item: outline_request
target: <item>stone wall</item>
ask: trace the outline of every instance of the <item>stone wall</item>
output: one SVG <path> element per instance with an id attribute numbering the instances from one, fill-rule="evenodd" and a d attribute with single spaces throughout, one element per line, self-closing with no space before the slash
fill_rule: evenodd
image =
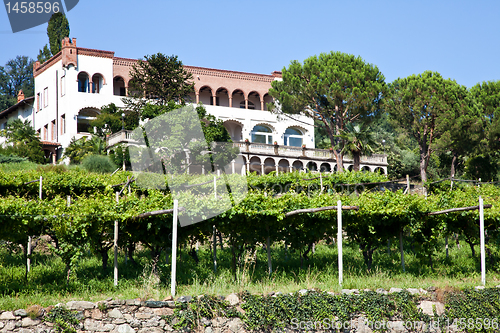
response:
<path id="1" fill-rule="evenodd" d="M 124 300 L 117 300 L 109 299 L 95 303 L 84 301 L 71 301 L 64 304 L 59 303 L 55 306 L 63 306 L 70 310 L 75 310 L 80 323 L 77 331 L 81 333 L 97 333 L 101 332 L 124 333 L 149 333 L 174 332 L 172 326 L 166 321 L 164 316 L 173 315 L 176 304 L 192 301 L 192 296 L 182 296 L 177 299 L 177 303 L 171 300 L 161 301 L 142 301 L 138 299 Z M 40 319 L 54 307 L 42 308 L 32 308 L 20 309 L 13 311 L 0 311 L 0 333 L 55 333 L 54 325 Z M 206 333 L 226 332 L 231 333 L 240 333 L 247 332 L 245 325 L 240 318 L 216 318 L 211 320 L 204 318 L 200 318 L 200 327 L 195 331 Z M 432 315 L 435 310 L 439 316 L 444 312 L 444 305 L 437 300 L 433 289 L 428 290 L 408 288 L 408 292 L 422 296 L 419 306 L 422 312 Z M 363 324 L 364 318 L 359 316 L 350 330 L 344 330 L 344 332 L 373 332 L 368 326 Z M 238 296 L 232 293 L 224 299 L 243 314 Z M 415 332 L 404 328 L 404 323 L 393 321 L 389 332 Z M 389 290 L 377 289 L 376 292 L 384 294 L 403 291 L 397 287 Z M 343 289 L 341 293 L 350 294 L 356 294 L 361 292 L 356 289 Z M 304 331 L 286 328 L 284 332 L 293 332 Z M 309 290 L 300 290 L 299 293 L 304 294 Z M 173 319 L 172 325 L 176 325 L 176 319 Z M 281 293 L 277 293 L 272 296 L 276 297 Z M 188 328 L 182 332 L 190 332 Z M 457 331 L 452 328 L 448 331 Z"/>

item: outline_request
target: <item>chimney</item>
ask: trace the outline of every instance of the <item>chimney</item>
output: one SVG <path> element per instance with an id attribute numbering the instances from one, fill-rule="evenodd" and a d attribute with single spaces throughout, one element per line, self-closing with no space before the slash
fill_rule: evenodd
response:
<path id="1" fill-rule="evenodd" d="M 21 89 L 18 94 L 17 97 L 17 101 L 18 103 L 25 99 L 25 96 L 22 89 Z"/>

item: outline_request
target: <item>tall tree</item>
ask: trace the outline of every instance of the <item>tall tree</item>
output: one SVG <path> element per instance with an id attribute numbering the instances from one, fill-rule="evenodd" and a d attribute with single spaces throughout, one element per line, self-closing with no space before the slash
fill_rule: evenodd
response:
<path id="1" fill-rule="evenodd" d="M 442 133 L 441 137 L 436 140 L 436 150 L 449 153 L 452 155 L 450 170 L 450 176 L 455 177 L 458 165 L 462 158 L 476 151 L 484 137 L 484 127 L 485 123 L 480 111 L 479 105 L 470 91 L 464 86 L 458 84 L 454 89 L 450 89 L 448 94 L 444 95 L 449 107 L 449 116 L 439 119 L 442 123 L 442 127 L 445 131 Z"/>
<path id="2" fill-rule="evenodd" d="M 288 68 L 283 68 L 281 81 L 273 81 L 270 93 L 278 102 L 278 106 L 274 111 L 290 114 L 304 114 L 319 121 L 328 134 L 331 146 L 334 150 L 337 162 L 337 171 L 343 172 L 343 154 L 344 141 L 339 138 L 347 123 L 355 121 L 361 123 L 369 123 L 378 115 L 387 89 L 384 76 L 376 66 L 366 63 L 362 58 L 339 52 L 330 52 L 311 57 L 305 60 L 303 65 L 296 60 L 292 61 Z"/>
<path id="3" fill-rule="evenodd" d="M 13 105 L 17 102 L 17 93 L 22 89 L 26 97 L 33 96 L 34 91 L 33 72 L 33 60 L 25 56 L 17 56 L 16 58 L 8 61 L 5 66 L 0 66 L 0 110 L 3 110 Z"/>
<path id="4" fill-rule="evenodd" d="M 167 105 L 169 102 L 174 101 L 184 105 L 187 97 L 190 93 L 194 92 L 194 84 L 192 81 L 192 74 L 185 70 L 181 61 L 175 55 L 167 56 L 161 53 L 158 53 L 150 56 L 146 56 L 135 64 L 130 71 L 129 94 L 132 98 L 126 98 L 125 102 L 128 108 L 140 112 L 143 107 L 147 104 L 160 105 Z"/>
<path id="5" fill-rule="evenodd" d="M 65 15 L 61 12 L 57 12 L 52 15 L 48 23 L 47 31 L 48 39 L 49 37 L 50 50 L 53 55 L 57 54 L 61 49 L 61 42 L 64 37 L 69 37 L 70 30 L 69 23 Z"/>
<path id="6" fill-rule="evenodd" d="M 487 147 L 492 151 L 497 151 L 500 147 L 500 81 L 489 81 L 476 84 L 475 86 L 471 88 L 471 93 L 478 102 L 482 114 L 486 121 L 486 131 L 485 131 L 487 142 Z"/>
<path id="7" fill-rule="evenodd" d="M 420 161 L 420 175 L 423 182 L 427 182 L 427 170 L 432 152 L 434 148 L 435 141 L 440 138 L 447 129 L 448 124 L 447 119 L 452 119 L 455 117 L 454 108 L 460 94 L 460 86 L 455 81 L 443 79 L 439 73 L 427 71 L 421 74 L 413 75 L 403 79 L 399 78 L 391 84 L 392 94 L 388 108 L 390 114 L 394 122 L 395 126 L 399 126 L 416 139 L 419 147 Z"/>

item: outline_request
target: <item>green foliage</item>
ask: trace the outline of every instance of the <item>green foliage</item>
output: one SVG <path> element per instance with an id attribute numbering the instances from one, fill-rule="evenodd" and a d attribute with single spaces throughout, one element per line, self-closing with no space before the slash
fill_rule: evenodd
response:
<path id="1" fill-rule="evenodd" d="M 80 164 L 86 156 L 91 155 L 97 155 L 105 153 L 105 141 L 97 136 L 93 136 L 89 139 L 85 136 L 77 140 L 74 136 L 71 140 L 69 145 L 64 151 L 64 156 L 69 158 L 71 164 Z"/>
<path id="2" fill-rule="evenodd" d="M 498 174 L 500 167 L 498 163 L 492 156 L 488 155 L 481 154 L 470 158 L 466 161 L 465 172 L 465 178 L 470 179 L 485 181 L 492 181 L 497 180 Z"/>
<path id="3" fill-rule="evenodd" d="M 31 121 L 27 120 L 23 121 L 17 118 L 7 123 L 6 129 L 1 131 L 1 135 L 5 137 L 7 142 L 9 145 L 0 150 L 9 154 L 27 158 L 29 160 L 36 163 L 44 163 L 45 159 L 40 140 L 38 134 L 31 125 Z"/>
<path id="4" fill-rule="evenodd" d="M 0 66 L 0 110 L 3 110 L 17 103 L 17 96 L 19 91 L 23 90 L 24 96 L 29 97 L 34 95 L 33 64 L 33 60 L 26 56 L 17 56 L 16 58 L 8 61 L 4 66 Z"/>
<path id="5" fill-rule="evenodd" d="M 63 307 L 55 307 L 50 310 L 50 312 L 44 317 L 44 321 L 49 322 L 54 324 L 55 330 L 59 333 L 76 333 L 79 323 L 80 323 L 76 316 L 78 311 L 72 311 L 67 309 Z"/>
<path id="6" fill-rule="evenodd" d="M 48 44 L 47 44 L 43 47 L 44 48 L 39 50 L 39 55 L 38 53 L 37 59 L 40 63 L 41 64 L 48 60 L 52 57 L 52 54 L 48 46 Z"/>
<path id="7" fill-rule="evenodd" d="M 28 160 L 27 159 L 26 157 L 21 157 L 14 155 L 11 154 L 9 155 L 0 154 L 0 164 L 7 163 L 20 163 Z"/>
<path id="8" fill-rule="evenodd" d="M 61 12 L 57 12 L 52 15 L 48 23 L 47 29 L 47 33 L 49 40 L 51 54 L 53 55 L 57 54 L 61 49 L 61 42 L 64 37 L 69 37 L 70 30 L 69 23 L 65 15 Z"/>
<path id="9" fill-rule="evenodd" d="M 129 94 L 132 98 L 126 99 L 126 103 L 129 108 L 133 110 L 138 111 L 143 108 L 146 103 L 157 105 L 166 105 L 172 101 L 180 102 L 180 104 L 184 104 L 188 95 L 194 91 L 194 83 L 192 83 L 192 75 L 184 69 L 182 62 L 175 55 L 167 56 L 161 53 L 145 56 L 143 61 L 138 61 L 132 68 L 130 72 L 131 79 L 129 83 Z"/>
<path id="10" fill-rule="evenodd" d="M 82 165 L 86 170 L 90 172 L 103 173 L 111 173 L 117 169 L 116 165 L 108 156 L 98 155 L 87 155 L 82 161 Z"/>
<path id="11" fill-rule="evenodd" d="M 330 140 L 330 147 L 343 149 L 345 141 L 338 142 L 334 136 L 341 134 L 340 130 L 345 130 L 345 125 L 355 120 L 364 123 L 369 123 L 379 114 L 383 99 L 387 90 L 383 76 L 376 66 L 366 63 L 359 57 L 339 52 L 330 52 L 311 57 L 305 60 L 303 65 L 296 60 L 292 61 L 288 68 L 282 70 L 282 80 L 272 82 L 272 88 L 269 92 L 279 103 L 281 109 L 276 111 L 291 114 L 299 114 L 306 109 L 312 111 L 305 114 L 317 120 L 325 130 Z M 336 153 L 339 170 L 343 170 L 342 163 L 342 153 Z"/>

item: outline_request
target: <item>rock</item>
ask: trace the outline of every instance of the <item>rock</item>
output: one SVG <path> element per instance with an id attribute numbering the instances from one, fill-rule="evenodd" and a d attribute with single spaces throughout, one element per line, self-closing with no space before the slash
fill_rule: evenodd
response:
<path id="1" fill-rule="evenodd" d="M 139 330 L 138 333 L 163 333 L 163 330 L 161 328 L 157 327 L 147 327 Z"/>
<path id="2" fill-rule="evenodd" d="M 137 319 L 132 319 L 134 320 L 129 321 L 130 326 L 136 328 L 140 327 L 141 325 L 141 321 Z"/>
<path id="3" fill-rule="evenodd" d="M 415 288 L 407 288 L 406 290 L 411 294 L 413 295 L 416 294 L 420 294 L 420 290 Z"/>
<path id="4" fill-rule="evenodd" d="M 483 286 L 476 286 L 475 289 L 478 290 L 482 290 L 486 288 Z"/>
<path id="5" fill-rule="evenodd" d="M 433 314 L 434 316 L 433 307 L 435 307 L 437 315 L 440 316 L 444 313 L 444 307 L 443 303 L 439 302 L 427 301 L 421 301 L 417 307 L 418 308 L 422 309 L 422 312 L 428 315 L 433 316 Z"/>
<path id="6" fill-rule="evenodd" d="M 124 325 L 119 325 L 117 328 L 117 332 L 120 333 L 134 333 L 136 332 L 132 327 L 127 324 L 122 324 Z"/>
<path id="7" fill-rule="evenodd" d="M 152 318 L 146 321 L 142 322 L 142 326 L 145 327 L 155 327 L 159 325 L 159 321 L 155 318 Z"/>
<path id="8" fill-rule="evenodd" d="M 420 294 L 424 295 L 428 294 L 428 292 L 422 288 L 419 288 Z"/>
<path id="9" fill-rule="evenodd" d="M 300 293 L 298 294 L 304 295 L 308 293 L 308 290 L 306 289 L 302 289 L 298 291 Z"/>
<path id="10" fill-rule="evenodd" d="M 167 303 L 162 301 L 146 301 L 145 304 L 146 307 L 155 308 L 159 308 L 167 306 Z"/>
<path id="11" fill-rule="evenodd" d="M 206 318 L 207 317 L 202 317 L 200 321 L 200 322 L 203 326 L 207 326 L 211 325 L 211 321 Z"/>
<path id="12" fill-rule="evenodd" d="M 192 296 L 182 296 L 178 298 L 177 301 L 183 303 L 187 303 L 191 301 L 192 300 Z"/>
<path id="13" fill-rule="evenodd" d="M 357 289 L 342 289 L 342 294 L 359 294 L 359 290 Z"/>
<path id="14" fill-rule="evenodd" d="M 213 331 L 212 327 L 208 326 L 210 327 L 206 327 L 205 329 L 205 333 L 213 333 Z"/>
<path id="15" fill-rule="evenodd" d="M 164 301 L 173 301 L 174 300 L 172 296 L 170 295 L 163 300 Z"/>
<path id="16" fill-rule="evenodd" d="M 119 310 L 115 308 L 108 312 L 108 317 L 118 319 L 124 318 L 124 317 L 120 310 Z"/>
<path id="17" fill-rule="evenodd" d="M 427 291 L 432 292 L 436 291 L 437 288 L 434 286 L 429 286 L 431 287 L 427 288 Z"/>
<path id="18" fill-rule="evenodd" d="M 147 319 L 151 318 L 151 314 L 150 313 L 146 313 L 138 312 L 134 314 L 137 319 Z"/>
<path id="19" fill-rule="evenodd" d="M 134 319 L 131 314 L 126 313 L 125 315 L 124 313 L 124 319 L 128 321 L 126 322 L 129 322 L 133 320 L 134 320 Z"/>
<path id="20" fill-rule="evenodd" d="M 27 313 L 26 310 L 22 309 L 18 309 L 13 312 L 14 316 L 27 317 Z"/>
<path id="21" fill-rule="evenodd" d="M 90 317 L 93 319 L 102 319 L 103 315 L 103 313 L 98 309 L 92 309 L 91 312 Z"/>
<path id="22" fill-rule="evenodd" d="M 335 293 L 330 291 L 327 292 L 328 295 L 335 296 Z"/>
<path id="23" fill-rule="evenodd" d="M 4 326 L 5 326 L 3 322 L 0 321 L 0 329 L 4 328 Z"/>
<path id="24" fill-rule="evenodd" d="M 0 320 L 15 320 L 16 318 L 13 314 L 12 312 L 8 311 L 4 312 L 0 315 Z"/>
<path id="25" fill-rule="evenodd" d="M 230 331 L 235 333 L 239 331 L 243 326 L 243 324 L 240 318 L 234 318 L 229 322 L 228 327 Z"/>
<path id="26" fill-rule="evenodd" d="M 39 324 L 40 324 L 41 321 L 37 319 L 34 320 L 28 317 L 26 317 L 22 319 L 22 327 L 26 327 L 35 326 Z"/>
<path id="27" fill-rule="evenodd" d="M 176 306 L 175 307 L 175 302 L 173 301 L 166 301 L 168 307 L 171 308 L 175 308 Z"/>
<path id="28" fill-rule="evenodd" d="M 14 321 L 8 321 L 5 326 L 4 329 L 4 331 L 11 331 L 15 329 L 16 327 L 16 325 Z"/>
<path id="29" fill-rule="evenodd" d="M 162 316 L 171 315 L 173 314 L 173 310 L 170 308 L 160 308 L 158 309 L 153 309 L 153 313 L 158 316 Z"/>
<path id="30" fill-rule="evenodd" d="M 84 315 L 83 311 L 79 311 L 75 314 L 75 318 L 79 320 L 80 321 L 84 319 L 85 319 L 85 315 Z"/>
<path id="31" fill-rule="evenodd" d="M 237 305 L 239 303 L 239 299 L 237 295 L 233 293 L 229 295 L 224 299 L 232 306 Z"/>
<path id="32" fill-rule="evenodd" d="M 111 331 L 116 327 L 112 324 L 106 324 L 98 320 L 86 319 L 84 323 L 84 329 L 88 331 L 107 332 Z"/>
<path id="33" fill-rule="evenodd" d="M 112 321 L 112 324 L 116 325 L 120 325 L 126 323 L 126 320 L 122 318 L 118 319 L 116 319 Z"/>
<path id="34" fill-rule="evenodd" d="M 392 287 L 391 289 L 390 287 L 389 293 L 398 293 L 402 291 L 404 289 L 400 288 L 396 288 Z"/>
<path id="35" fill-rule="evenodd" d="M 363 289 L 364 292 L 371 292 L 371 289 Z"/>
<path id="36" fill-rule="evenodd" d="M 385 289 L 381 288 L 380 288 L 376 289 L 376 291 L 377 293 L 387 295 L 388 293 Z"/>
<path id="37" fill-rule="evenodd" d="M 392 322 L 388 322 L 389 326 L 390 332 L 397 333 L 401 333 L 406 331 L 405 327 L 404 326 L 404 322 L 402 321 L 390 321 Z"/>
<path id="38" fill-rule="evenodd" d="M 97 306 L 94 303 L 86 301 L 70 301 L 66 303 L 66 307 L 70 310 L 80 310 L 93 309 Z"/>

